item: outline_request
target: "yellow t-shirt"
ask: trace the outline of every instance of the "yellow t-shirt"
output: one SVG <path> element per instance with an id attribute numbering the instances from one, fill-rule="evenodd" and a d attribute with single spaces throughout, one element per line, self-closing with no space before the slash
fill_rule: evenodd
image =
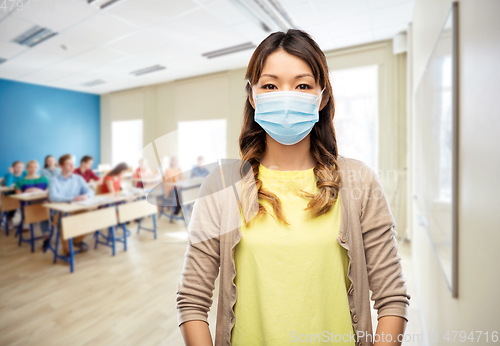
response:
<path id="1" fill-rule="evenodd" d="M 355 345 L 355 337 L 350 315 L 347 293 L 350 283 L 347 273 L 349 260 L 346 250 L 339 245 L 336 239 L 339 233 L 341 212 L 340 198 L 328 213 L 315 218 L 309 218 L 309 211 L 302 210 L 307 206 L 308 200 L 296 194 L 298 188 L 311 193 L 319 191 L 316 185 L 317 179 L 312 169 L 296 171 L 279 171 L 269 169 L 260 164 L 258 177 L 263 183 L 263 188 L 276 194 L 281 201 L 284 213 L 291 225 L 278 222 L 271 216 L 267 214 L 252 221 L 249 227 L 245 227 L 242 214 L 241 225 L 242 238 L 235 248 L 237 300 L 234 307 L 235 315 L 235 323 L 231 338 L 232 345 L 284 345 L 301 343 L 314 344 L 336 343 L 342 345 Z M 265 200 L 258 200 L 273 214 L 272 206 Z"/>

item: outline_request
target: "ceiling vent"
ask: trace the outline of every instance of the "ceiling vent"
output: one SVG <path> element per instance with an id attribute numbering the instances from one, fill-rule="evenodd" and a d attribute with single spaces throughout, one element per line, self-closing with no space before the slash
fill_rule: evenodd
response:
<path id="1" fill-rule="evenodd" d="M 230 0 L 234 4 L 251 19 L 263 28 L 267 32 L 275 31 L 279 30 L 284 31 L 295 27 L 293 21 L 288 13 L 284 9 L 278 0 Z"/>
<path id="2" fill-rule="evenodd" d="M 247 42 L 242 44 L 229 47 L 213 51 L 204 53 L 201 55 L 209 59 L 235 53 L 238 52 L 246 50 L 253 49 L 257 46 L 251 42 Z"/>
<path id="3" fill-rule="evenodd" d="M 152 66 L 134 71 L 131 72 L 132 75 L 138 76 L 154 72 L 166 69 L 166 67 L 164 66 L 159 65 L 155 65 L 153 66 Z"/>
<path id="4" fill-rule="evenodd" d="M 95 7 L 102 9 L 104 9 L 120 1 L 121 0 L 87 0 L 88 3 Z"/>
<path id="5" fill-rule="evenodd" d="M 83 85 L 81 86 L 91 87 L 102 84 L 107 83 L 103 80 L 98 79 L 94 80 L 81 84 Z"/>
<path id="6" fill-rule="evenodd" d="M 52 30 L 35 25 L 35 26 L 30 29 L 24 33 L 14 39 L 13 41 L 21 45 L 32 47 L 58 34 Z"/>

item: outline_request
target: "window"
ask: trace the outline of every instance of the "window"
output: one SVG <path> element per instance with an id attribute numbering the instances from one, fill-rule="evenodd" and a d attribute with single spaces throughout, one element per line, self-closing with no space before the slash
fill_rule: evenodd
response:
<path id="1" fill-rule="evenodd" d="M 344 156 L 360 160 L 377 172 L 378 166 L 378 64 L 360 67 L 338 70 L 333 70 L 330 75 L 336 107 L 335 113 L 334 124 L 337 136 L 337 140 L 339 153 Z"/>
<path id="2" fill-rule="evenodd" d="M 141 157 L 143 138 L 143 134 L 142 129 L 143 125 L 142 120 L 129 120 L 125 121 L 112 121 L 112 163 L 113 167 L 122 162 L 126 162 L 130 166 L 134 167 L 138 165 L 139 158 Z"/>
<path id="3" fill-rule="evenodd" d="M 214 120 L 192 121 L 178 122 L 179 165 L 183 171 L 187 171 L 193 168 L 197 163 L 197 157 L 203 156 L 205 164 L 217 161 L 217 159 L 226 158 L 226 119 L 218 119 Z"/>

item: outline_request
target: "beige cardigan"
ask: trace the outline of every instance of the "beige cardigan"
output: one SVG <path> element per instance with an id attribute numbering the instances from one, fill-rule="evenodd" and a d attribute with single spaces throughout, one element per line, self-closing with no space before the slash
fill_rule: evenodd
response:
<path id="1" fill-rule="evenodd" d="M 212 305 L 214 283 L 220 271 L 220 281 L 215 342 L 216 346 L 231 345 L 231 331 L 235 321 L 233 307 L 236 301 L 237 291 L 233 280 L 235 276 L 234 248 L 241 238 L 239 227 L 241 213 L 236 196 L 241 200 L 246 219 L 256 214 L 258 203 L 253 175 L 247 162 L 244 166 L 246 174 L 242 180 L 238 171 L 243 161 L 227 162 L 211 172 L 205 179 L 196 200 L 188 229 L 189 238 L 181 280 L 177 287 L 178 325 L 194 319 L 208 322 L 208 312 Z M 372 334 L 371 311 L 369 289 L 379 318 L 388 315 L 400 316 L 408 320 L 409 295 L 402 270 L 396 239 L 395 222 L 379 178 L 374 171 L 361 161 L 338 156 L 338 165 L 342 180 L 340 187 L 341 199 L 341 224 L 337 242 L 348 251 L 349 261 L 348 276 L 351 281 L 348 297 L 353 327 L 358 337 L 358 345 L 372 345 L 373 343 L 367 335 Z M 241 181 L 252 186 L 254 194 L 251 198 L 241 198 Z"/>

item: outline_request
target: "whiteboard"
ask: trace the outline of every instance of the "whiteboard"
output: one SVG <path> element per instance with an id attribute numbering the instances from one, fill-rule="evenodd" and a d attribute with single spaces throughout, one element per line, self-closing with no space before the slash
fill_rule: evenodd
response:
<path id="1" fill-rule="evenodd" d="M 458 56 L 457 3 L 453 3 L 422 76 L 415 95 L 415 159 L 414 166 L 416 215 L 418 223 L 426 229 L 431 241 L 442 271 L 453 297 L 457 297 L 458 235 L 457 208 L 458 154 Z"/>

